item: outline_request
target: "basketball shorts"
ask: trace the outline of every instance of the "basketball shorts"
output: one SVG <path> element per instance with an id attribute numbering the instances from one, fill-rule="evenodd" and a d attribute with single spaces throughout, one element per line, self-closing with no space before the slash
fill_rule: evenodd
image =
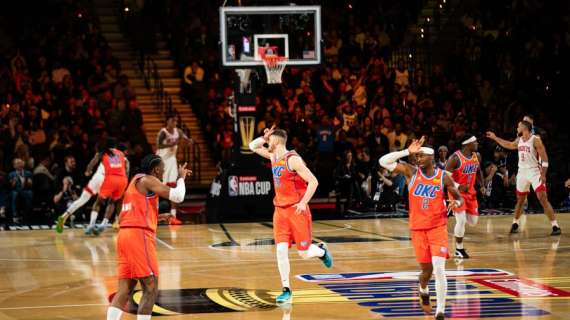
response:
<path id="1" fill-rule="evenodd" d="M 118 279 L 136 279 L 145 278 L 153 275 L 158 277 L 159 273 L 157 256 L 156 251 L 156 235 L 152 231 L 140 228 L 121 228 L 118 233 L 116 249 L 118 262 Z"/>
<path id="2" fill-rule="evenodd" d="M 432 263 L 432 256 L 437 256 L 447 258 L 449 257 L 448 250 L 448 240 L 447 225 L 445 224 L 431 229 L 423 230 L 410 230 L 413 245 L 417 261 L 420 263 Z"/>
<path id="3" fill-rule="evenodd" d="M 298 250 L 303 251 L 308 249 L 312 242 L 312 217 L 309 208 L 307 207 L 306 211 L 301 214 L 295 214 L 295 206 L 285 207 L 286 208 L 276 207 L 273 218 L 274 236 L 275 244 L 280 243 L 287 242 L 291 248 L 292 243 L 295 243 Z"/>
<path id="4" fill-rule="evenodd" d="M 541 181 L 541 172 L 539 168 L 536 168 L 519 168 L 516 178 L 516 189 L 517 195 L 524 195 L 528 194 L 531 186 L 535 192 L 546 192 L 546 186 Z"/>
<path id="5" fill-rule="evenodd" d="M 453 212 L 456 213 L 461 212 L 465 212 L 470 215 L 479 215 L 478 209 L 478 205 L 477 196 L 473 194 L 465 193 L 460 193 L 464 200 L 464 203 L 459 207 L 453 209 Z M 453 197 L 450 193 L 448 198 L 453 199 Z"/>
<path id="6" fill-rule="evenodd" d="M 98 194 L 101 189 L 101 185 L 103 184 L 103 180 L 105 180 L 105 175 L 104 175 L 102 170 L 97 169 L 97 171 L 93 175 L 85 187 L 84 190 L 91 194 L 93 196 L 97 194 Z"/>
<path id="7" fill-rule="evenodd" d="M 176 156 L 166 156 L 162 157 L 165 166 L 164 169 L 163 180 L 162 180 L 166 185 L 171 186 L 171 187 L 176 186 L 176 182 L 178 177 L 178 166 Z"/>
<path id="8" fill-rule="evenodd" d="M 111 175 L 109 176 L 105 176 L 101 189 L 99 193 L 101 198 L 106 199 L 110 198 L 113 200 L 117 200 L 121 199 L 124 193 L 128 183 L 127 177 L 123 176 L 117 176 Z"/>

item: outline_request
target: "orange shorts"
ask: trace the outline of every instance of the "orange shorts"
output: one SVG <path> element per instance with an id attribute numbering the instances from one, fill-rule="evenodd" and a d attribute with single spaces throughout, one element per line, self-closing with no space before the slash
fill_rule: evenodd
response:
<path id="1" fill-rule="evenodd" d="M 306 211 L 301 214 L 296 214 L 294 206 L 284 208 L 276 207 L 273 218 L 274 238 L 276 244 L 285 242 L 289 243 L 289 247 L 294 242 L 298 250 L 303 251 L 308 249 L 312 242 L 312 218 L 308 206 Z"/>
<path id="2" fill-rule="evenodd" d="M 136 279 L 145 278 L 153 275 L 157 277 L 159 274 L 156 250 L 156 235 L 152 231 L 140 228 L 122 228 L 119 230 L 116 249 L 118 261 L 118 279 Z"/>
<path id="3" fill-rule="evenodd" d="M 109 175 L 111 176 L 106 176 L 101 187 L 99 194 L 101 198 L 106 199 L 110 198 L 113 200 L 117 200 L 121 199 L 124 193 L 128 183 L 127 177 L 123 176 L 119 176 Z"/>
<path id="4" fill-rule="evenodd" d="M 437 256 L 447 258 L 449 257 L 448 252 L 448 240 L 447 225 L 445 225 L 426 230 L 411 230 L 412 244 L 414 248 L 417 260 L 420 263 L 432 263 L 432 256 Z"/>
<path id="5" fill-rule="evenodd" d="M 455 213 L 462 212 L 466 212 L 466 214 L 475 215 L 479 216 L 478 208 L 478 204 L 477 197 L 478 196 L 465 193 L 460 193 L 464 200 L 464 203 L 459 207 L 453 209 L 454 214 Z M 448 198 L 453 199 L 453 197 L 450 193 Z"/>

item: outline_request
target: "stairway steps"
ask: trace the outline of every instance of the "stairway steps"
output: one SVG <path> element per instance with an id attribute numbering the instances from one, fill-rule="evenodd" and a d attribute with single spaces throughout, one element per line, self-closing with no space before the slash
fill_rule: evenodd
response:
<path id="1" fill-rule="evenodd" d="M 130 83 L 137 95 L 137 101 L 143 117 L 143 128 L 147 139 L 153 146 L 156 142 L 156 138 L 159 131 L 164 125 L 164 116 L 156 109 L 155 98 L 155 93 L 151 90 L 146 89 L 144 80 L 136 62 L 137 54 L 131 46 L 128 40 L 121 32 L 119 25 L 117 0 L 93 0 L 101 23 L 101 30 L 113 52 L 114 56 L 121 62 L 121 72 L 129 77 Z M 203 135 L 200 124 L 190 106 L 180 100 L 180 96 L 182 79 L 180 70 L 173 59 L 167 42 L 162 40 L 162 36 L 158 36 L 156 44 L 157 52 L 152 55 L 163 83 L 165 92 L 170 94 L 174 106 L 179 113 L 182 121 L 193 133 L 192 138 L 201 146 L 200 165 L 201 180 L 190 181 L 190 186 L 208 186 L 216 175 L 218 171 L 214 164 L 214 160 L 208 149 L 208 142 Z M 179 159 L 184 156 L 179 152 Z"/>

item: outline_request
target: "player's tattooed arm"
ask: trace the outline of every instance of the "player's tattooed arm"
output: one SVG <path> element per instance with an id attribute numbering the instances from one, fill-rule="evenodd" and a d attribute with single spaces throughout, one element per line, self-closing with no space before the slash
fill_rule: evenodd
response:
<path id="1" fill-rule="evenodd" d="M 479 165 L 477 175 L 477 184 L 479 185 L 481 193 L 485 193 L 486 186 L 485 179 L 481 165 L 483 164 L 482 158 L 480 153 L 478 152 L 476 152 L 477 159 L 479 163 Z"/>
<path id="2" fill-rule="evenodd" d="M 140 179 L 139 183 L 137 184 L 137 188 L 141 193 L 146 194 L 150 192 L 154 193 L 160 197 L 165 199 L 169 199 L 173 201 L 172 193 L 171 190 L 182 193 L 179 198 L 183 200 L 185 191 L 184 180 L 186 177 L 192 174 L 191 170 L 186 168 L 187 164 L 179 166 L 178 170 L 179 172 L 179 176 L 176 188 L 172 188 L 164 184 L 157 178 L 151 175 L 147 175 Z M 181 201 L 174 201 L 180 203 Z"/>
<path id="3" fill-rule="evenodd" d="M 302 159 L 298 156 L 293 156 L 288 159 L 288 166 L 295 172 L 305 181 L 308 183 L 306 192 L 303 197 L 298 204 L 295 205 L 297 213 L 301 213 L 306 210 L 307 205 L 315 193 L 318 186 L 318 180 L 306 165 Z"/>
<path id="4" fill-rule="evenodd" d="M 452 154 L 448 160 L 446 161 L 446 165 L 445 169 L 446 171 L 449 175 L 454 171 L 458 169 L 460 165 L 459 160 L 459 156 L 458 158 L 457 154 Z M 458 190 L 462 192 L 468 192 L 469 190 L 469 186 L 467 185 L 461 185 L 457 184 L 454 182 L 455 185 Z"/>
<path id="5" fill-rule="evenodd" d="M 102 153 L 100 152 L 99 152 L 95 154 L 95 155 L 91 160 L 87 166 L 85 173 L 86 176 L 91 176 L 91 175 L 93 172 L 94 167 L 100 162 L 102 157 Z"/>
<path id="6" fill-rule="evenodd" d="M 537 136 L 535 136 L 534 141 L 534 146 L 542 162 L 541 165 L 541 180 L 544 184 L 546 181 L 546 175 L 548 168 L 548 157 L 545 146 L 544 145 L 541 138 Z"/>
<path id="7" fill-rule="evenodd" d="M 449 203 L 449 207 L 450 209 L 458 207 L 462 205 L 464 201 L 459 191 L 455 186 L 455 182 L 453 180 L 449 175 L 444 173 L 443 177 L 444 179 L 444 185 L 447 189 L 452 195 L 455 200 L 451 200 Z"/>
<path id="8" fill-rule="evenodd" d="M 494 141 L 502 147 L 509 150 L 517 150 L 518 148 L 518 144 L 519 138 L 517 137 L 514 141 L 510 141 L 497 137 L 494 132 L 489 131 L 486 133 L 486 137 Z"/>

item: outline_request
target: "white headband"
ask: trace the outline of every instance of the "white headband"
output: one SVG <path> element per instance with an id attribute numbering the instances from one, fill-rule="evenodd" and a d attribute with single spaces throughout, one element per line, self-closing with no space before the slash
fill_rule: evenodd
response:
<path id="1" fill-rule="evenodd" d="M 421 147 L 420 150 L 421 153 L 429 155 L 434 155 L 434 149 L 427 147 Z"/>
<path id="2" fill-rule="evenodd" d="M 462 145 L 465 145 L 471 143 L 478 141 L 477 140 L 475 136 L 471 136 L 470 138 L 462 142 Z"/>

